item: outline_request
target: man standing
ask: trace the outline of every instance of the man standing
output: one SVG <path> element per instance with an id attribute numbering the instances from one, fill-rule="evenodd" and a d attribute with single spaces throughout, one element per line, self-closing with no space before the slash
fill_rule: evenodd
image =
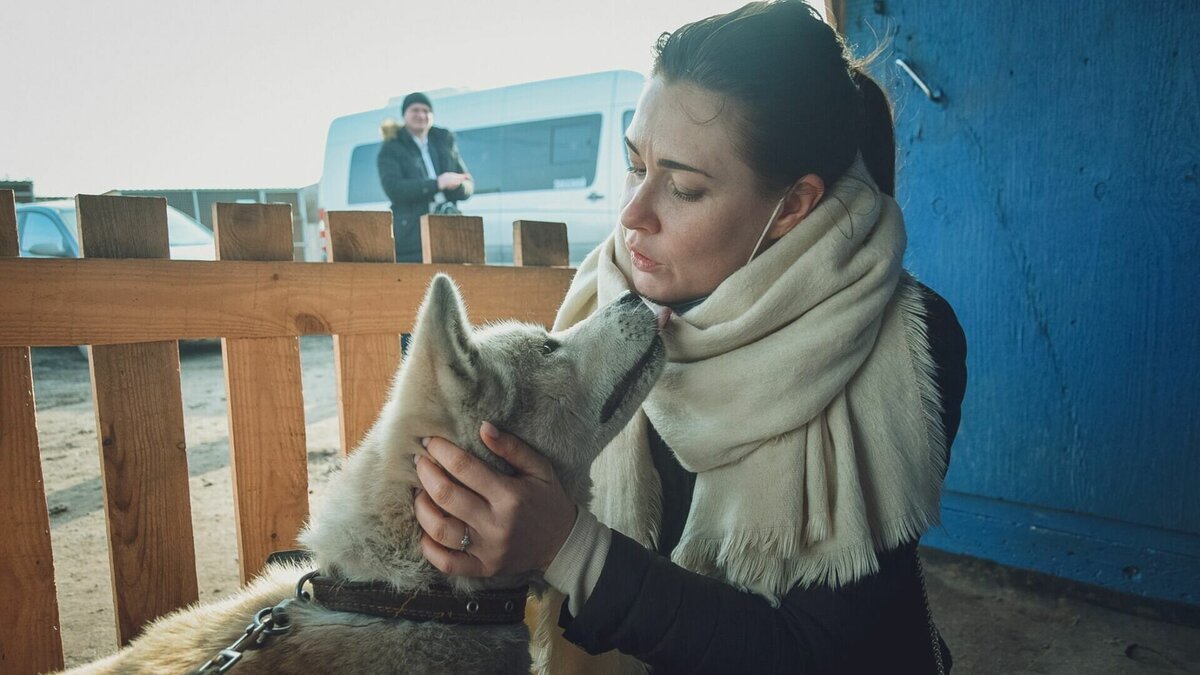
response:
<path id="1" fill-rule="evenodd" d="M 473 192 L 473 182 L 460 156 L 453 133 L 446 129 L 433 126 L 433 110 L 429 98 L 422 93 L 414 92 L 405 97 L 402 104 L 403 126 L 392 120 L 385 121 L 381 127 L 384 139 L 378 158 L 378 171 L 383 189 L 392 202 L 393 228 L 397 262 L 421 262 L 420 215 L 432 212 L 442 203 L 467 199 Z"/>

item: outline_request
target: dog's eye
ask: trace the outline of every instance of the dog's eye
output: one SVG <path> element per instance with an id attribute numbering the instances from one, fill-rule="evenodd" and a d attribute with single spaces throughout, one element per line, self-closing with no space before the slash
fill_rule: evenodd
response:
<path id="1" fill-rule="evenodd" d="M 552 339 L 548 339 L 540 346 L 540 351 L 542 355 L 547 356 L 553 353 L 559 347 L 559 343 Z"/>

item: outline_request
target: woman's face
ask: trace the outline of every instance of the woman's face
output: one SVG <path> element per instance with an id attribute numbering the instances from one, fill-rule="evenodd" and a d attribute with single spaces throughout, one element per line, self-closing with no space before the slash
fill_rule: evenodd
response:
<path id="1" fill-rule="evenodd" d="M 646 83 L 627 133 L 631 165 L 624 192 L 620 220 L 633 263 L 633 285 L 640 294 L 663 305 L 705 296 L 747 261 L 777 202 L 757 193 L 755 175 L 736 150 L 737 137 L 729 111 L 722 111 L 723 97 L 704 89 L 685 84 L 669 84 L 656 76 Z"/>

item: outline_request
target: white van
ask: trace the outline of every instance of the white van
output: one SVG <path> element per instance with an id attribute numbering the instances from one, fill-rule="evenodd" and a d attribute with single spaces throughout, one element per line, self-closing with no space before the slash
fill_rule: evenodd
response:
<path id="1" fill-rule="evenodd" d="M 490 264 L 512 261 L 512 222 L 519 219 L 567 222 L 571 264 L 578 264 L 616 225 L 627 162 L 624 137 L 645 77 L 633 71 L 610 71 L 475 91 L 428 91 L 434 110 L 434 125 L 454 131 L 462 157 L 475 182 L 474 196 L 457 204 L 464 214 L 483 217 L 486 259 Z M 318 200 L 322 212 L 333 210 L 387 210 L 391 207 L 379 182 L 376 160 L 382 142 L 380 123 L 387 118 L 402 119 L 399 96 L 385 108 L 339 117 L 330 124 Z"/>

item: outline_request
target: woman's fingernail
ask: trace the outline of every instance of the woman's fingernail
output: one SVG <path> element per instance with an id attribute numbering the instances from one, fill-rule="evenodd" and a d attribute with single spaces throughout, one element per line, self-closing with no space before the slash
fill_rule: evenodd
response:
<path id="1" fill-rule="evenodd" d="M 420 454 L 414 454 L 413 458 L 414 464 L 416 466 L 419 462 L 420 458 Z"/>
<path id="2" fill-rule="evenodd" d="M 482 433 L 489 438 L 494 439 L 498 439 L 500 436 L 500 431 L 496 426 L 489 421 L 483 421 L 481 429 Z"/>
<path id="3" fill-rule="evenodd" d="M 423 437 L 420 442 L 421 442 L 422 447 L 423 447 L 427 448 L 431 439 L 428 437 Z"/>

